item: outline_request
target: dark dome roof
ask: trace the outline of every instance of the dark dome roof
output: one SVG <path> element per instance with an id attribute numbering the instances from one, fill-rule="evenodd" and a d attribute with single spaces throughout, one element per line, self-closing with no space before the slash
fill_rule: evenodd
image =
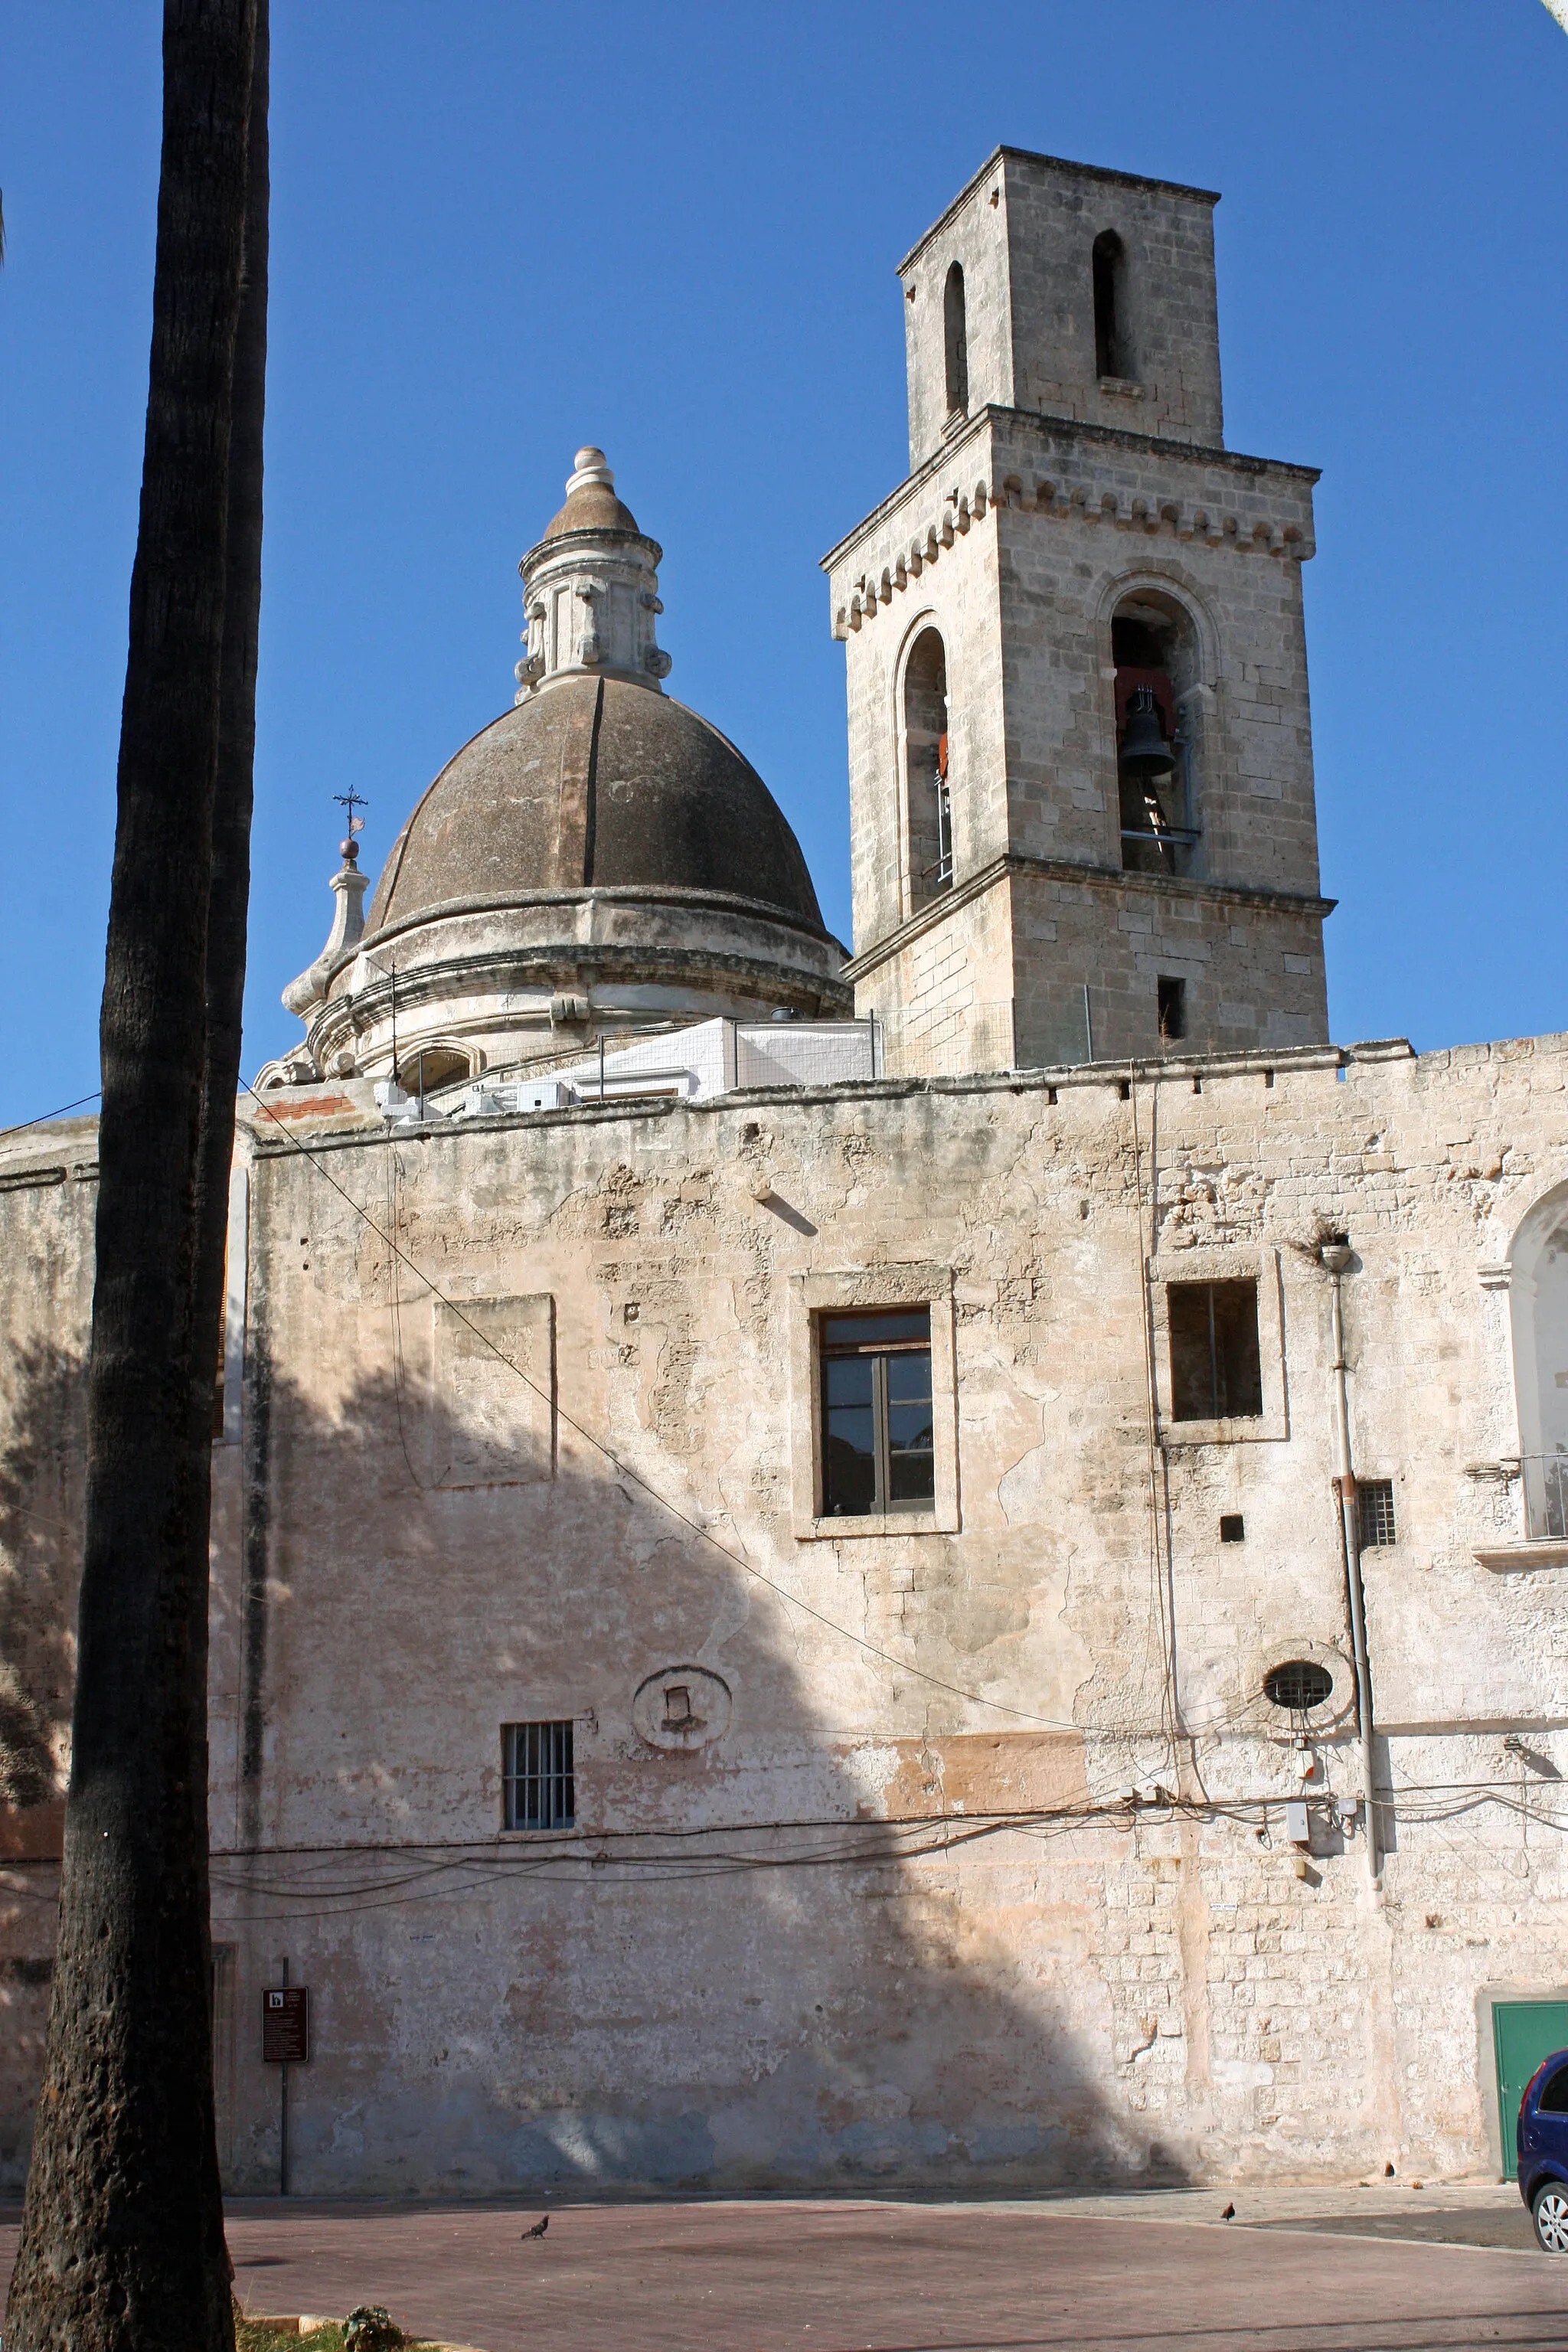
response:
<path id="1" fill-rule="evenodd" d="M 368 911 L 365 937 L 460 902 L 470 908 L 592 887 L 713 892 L 762 908 L 817 937 L 827 937 L 803 854 L 784 817 L 756 772 L 729 740 L 690 709 L 654 690 L 615 677 L 575 676 L 552 683 L 487 727 L 453 758 L 419 802 L 387 860 Z"/>
<path id="2" fill-rule="evenodd" d="M 641 536 L 634 516 L 607 483 L 589 482 L 571 491 L 564 505 L 551 520 L 543 535 L 544 541 L 577 530 L 611 530 Z"/>

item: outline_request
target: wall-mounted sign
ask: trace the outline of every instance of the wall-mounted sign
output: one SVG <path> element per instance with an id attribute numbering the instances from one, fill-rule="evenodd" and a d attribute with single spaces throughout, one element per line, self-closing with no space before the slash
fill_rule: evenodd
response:
<path id="1" fill-rule="evenodd" d="M 262 2061 L 270 2063 L 309 2063 L 310 2056 L 310 2021 L 308 1987 L 288 1986 L 263 1990 Z"/>

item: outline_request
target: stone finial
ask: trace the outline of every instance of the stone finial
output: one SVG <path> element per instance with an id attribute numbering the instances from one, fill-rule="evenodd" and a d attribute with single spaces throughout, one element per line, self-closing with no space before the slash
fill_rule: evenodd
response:
<path id="1" fill-rule="evenodd" d="M 576 490 L 593 486 L 613 488 L 615 478 L 605 460 L 605 452 L 596 446 L 589 446 L 578 449 L 574 458 L 574 469 L 565 485 L 568 499 Z"/>
<path id="2" fill-rule="evenodd" d="M 336 906 L 329 940 L 314 961 L 281 992 L 284 1006 L 304 1021 L 323 999 L 333 966 L 357 943 L 364 929 L 363 902 L 369 878 L 357 868 L 357 845 L 352 835 L 339 845 L 342 864 L 329 884 L 336 897 Z"/>

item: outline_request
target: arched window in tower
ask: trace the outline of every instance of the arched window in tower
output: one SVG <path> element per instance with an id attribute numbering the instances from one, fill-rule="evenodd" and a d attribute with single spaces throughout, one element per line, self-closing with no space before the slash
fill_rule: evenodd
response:
<path id="1" fill-rule="evenodd" d="M 1175 600 L 1154 590 L 1139 590 L 1123 600 L 1112 619 L 1121 866 L 1127 870 L 1184 877 L 1196 872 L 1201 844 L 1197 730 L 1198 643 L 1192 618 Z"/>
<path id="2" fill-rule="evenodd" d="M 935 627 L 927 627 L 919 634 L 907 659 L 904 680 L 904 720 L 910 912 L 918 909 L 952 887 L 953 870 L 949 761 L 949 729 L 945 652 L 942 638 Z"/>
<path id="3" fill-rule="evenodd" d="M 969 401 L 964 275 L 961 263 L 953 261 L 946 276 L 943 309 L 947 402 L 950 417 L 967 415 Z"/>
<path id="4" fill-rule="evenodd" d="M 1510 1251 L 1510 1297 L 1526 1537 L 1536 1539 L 1568 1540 L 1568 1187 L 1562 1187 L 1536 1205 L 1521 1228 Z"/>
<path id="5" fill-rule="evenodd" d="M 1097 372 L 1100 377 L 1131 380 L 1135 373 L 1127 341 L 1125 310 L 1125 252 L 1121 239 L 1114 231 L 1105 230 L 1095 238 L 1091 256 Z"/>

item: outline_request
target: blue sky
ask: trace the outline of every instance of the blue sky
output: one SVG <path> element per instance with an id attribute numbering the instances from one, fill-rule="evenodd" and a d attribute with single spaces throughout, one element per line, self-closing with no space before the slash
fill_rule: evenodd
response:
<path id="1" fill-rule="evenodd" d="M 1342 901 L 1328 928 L 1332 1031 L 1342 1039 L 1405 1033 L 1422 1046 L 1566 1027 L 1562 917 L 1568 746 L 1558 563 L 1568 532 L 1563 389 L 1568 372 L 1568 41 L 1534 0 L 1002 0 L 634 5 L 539 8 L 519 0 L 274 0 L 274 234 L 268 509 L 247 1069 L 300 1035 L 277 994 L 326 936 L 341 790 L 367 793 L 369 868 L 443 759 L 510 701 L 521 618 L 516 561 L 555 507 L 576 446 L 602 442 L 642 526 L 661 541 L 670 686 L 746 750 L 800 831 L 830 924 L 848 937 L 843 677 L 816 561 L 904 472 L 902 320 L 893 264 L 999 141 L 1215 188 L 1227 438 L 1234 448 L 1320 465 L 1319 553 L 1306 573 L 1325 888 Z M 157 154 L 159 11 L 152 0 L 12 0 L 0 17 L 0 164 L 10 243 L 0 305 L 0 772 L 2 1120 L 32 1117 L 96 1085 L 96 1025 L 145 382 Z"/>

